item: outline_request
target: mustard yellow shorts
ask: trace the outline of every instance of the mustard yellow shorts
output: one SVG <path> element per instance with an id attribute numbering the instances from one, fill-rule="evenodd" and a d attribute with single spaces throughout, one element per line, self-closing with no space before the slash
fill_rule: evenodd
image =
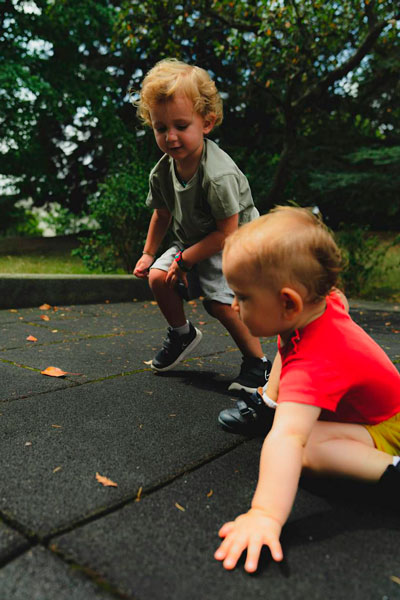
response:
<path id="1" fill-rule="evenodd" d="M 363 425 L 368 431 L 373 439 L 375 445 L 377 449 L 394 456 L 400 455 L 400 412 L 393 417 L 378 424 L 374 425 Z"/>

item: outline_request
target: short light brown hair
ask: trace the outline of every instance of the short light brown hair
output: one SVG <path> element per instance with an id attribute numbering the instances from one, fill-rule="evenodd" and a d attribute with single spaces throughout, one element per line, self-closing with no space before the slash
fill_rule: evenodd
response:
<path id="1" fill-rule="evenodd" d="M 195 111 L 204 117 L 212 113 L 216 116 L 215 125 L 222 123 L 223 115 L 222 101 L 214 82 L 205 70 L 196 66 L 192 66 L 173 58 L 169 58 L 158 62 L 146 75 L 143 81 L 139 100 L 132 103 L 137 106 L 138 115 L 144 123 L 151 126 L 150 110 L 159 102 L 164 102 L 178 94 L 182 94 L 192 100 Z"/>
<path id="2" fill-rule="evenodd" d="M 337 284 L 338 277 L 342 267 L 341 253 L 332 235 L 320 219 L 315 216 L 310 209 L 285 206 L 278 206 L 265 215 L 243 226 L 227 238 L 224 249 L 224 260 L 229 255 L 236 256 L 239 249 L 244 251 L 243 266 L 265 285 L 273 286 L 276 290 L 287 285 L 299 283 L 306 291 L 306 301 L 311 302 L 321 301 Z"/>

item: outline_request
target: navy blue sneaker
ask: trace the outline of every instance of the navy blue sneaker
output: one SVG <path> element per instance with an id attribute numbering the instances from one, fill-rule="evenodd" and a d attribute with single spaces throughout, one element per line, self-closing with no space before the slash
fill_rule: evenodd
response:
<path id="1" fill-rule="evenodd" d="M 265 361 L 256 357 L 243 357 L 240 372 L 237 378 L 233 380 L 228 389 L 230 391 L 240 391 L 242 390 L 248 393 L 256 392 L 259 387 L 263 388 L 267 384 L 272 365 L 269 360 Z"/>
<path id="2" fill-rule="evenodd" d="M 274 419 L 275 409 L 271 408 L 265 404 L 260 394 L 257 391 L 250 395 L 242 391 L 241 398 L 236 402 L 236 407 L 225 409 L 219 413 L 218 420 L 220 427 L 229 432 L 245 435 L 250 437 L 265 436 L 271 428 Z"/>
<path id="3" fill-rule="evenodd" d="M 174 368 L 181 361 L 198 345 L 202 338 L 202 333 L 189 322 L 189 332 L 184 335 L 180 335 L 173 329 L 169 326 L 167 336 L 163 342 L 163 347 L 155 356 L 151 364 L 151 368 L 159 372 L 164 372 Z"/>

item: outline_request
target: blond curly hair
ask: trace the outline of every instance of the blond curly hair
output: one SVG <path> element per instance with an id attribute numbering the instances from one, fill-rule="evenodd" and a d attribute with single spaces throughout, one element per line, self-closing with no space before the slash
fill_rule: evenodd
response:
<path id="1" fill-rule="evenodd" d="M 147 125 L 151 125 L 150 111 L 156 104 L 172 98 L 177 94 L 182 94 L 192 100 L 195 111 L 203 117 L 213 114 L 216 118 L 215 125 L 219 125 L 222 121 L 223 117 L 222 101 L 214 82 L 205 70 L 197 66 L 193 66 L 173 58 L 169 58 L 160 61 L 147 73 L 143 81 L 139 99 L 131 101 L 136 106 L 139 118 Z M 130 90 L 131 96 L 135 91 Z"/>

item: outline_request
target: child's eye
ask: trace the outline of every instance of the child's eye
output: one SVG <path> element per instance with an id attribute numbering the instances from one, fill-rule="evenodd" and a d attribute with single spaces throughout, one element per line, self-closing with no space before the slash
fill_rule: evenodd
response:
<path id="1" fill-rule="evenodd" d="M 247 297 L 239 295 L 236 295 L 236 298 L 238 302 L 244 302 L 247 298 Z"/>
<path id="2" fill-rule="evenodd" d="M 166 130 L 166 128 L 164 127 L 157 127 L 155 128 L 156 132 L 160 133 L 164 133 Z"/>
<path id="3" fill-rule="evenodd" d="M 186 124 L 184 125 L 179 125 L 178 124 L 177 129 L 182 131 L 186 129 L 189 126 Z"/>

